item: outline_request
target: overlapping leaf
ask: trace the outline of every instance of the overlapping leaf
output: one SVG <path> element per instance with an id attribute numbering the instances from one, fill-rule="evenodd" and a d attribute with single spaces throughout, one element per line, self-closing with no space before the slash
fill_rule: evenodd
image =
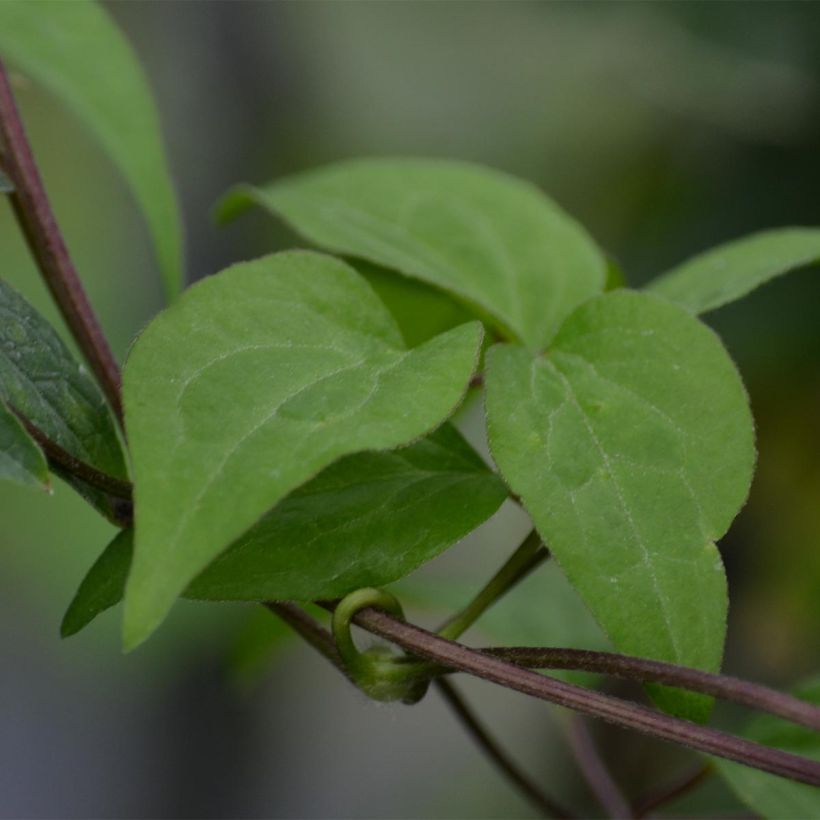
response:
<path id="1" fill-rule="evenodd" d="M 0 480 L 6 480 L 21 484 L 43 487 L 47 487 L 49 482 L 47 462 L 42 452 L 15 415 L 0 400 Z"/>
<path id="2" fill-rule="evenodd" d="M 760 232 L 709 250 L 676 267 L 649 284 L 650 290 L 682 305 L 694 313 L 704 313 L 738 299 L 769 280 L 797 268 L 820 261 L 820 228 L 787 228 Z"/>
<path id="3" fill-rule="evenodd" d="M 53 328 L 8 284 L 0 280 L 0 399 L 20 413 L 50 439 L 74 457 L 116 478 L 127 478 L 127 472 L 122 448 L 107 404 L 95 382 L 82 365 L 75 361 Z M 82 482 L 67 476 L 67 480 L 106 515 L 113 516 L 111 501 L 106 495 Z"/>
<path id="4" fill-rule="evenodd" d="M 686 311 L 654 296 L 616 290 L 591 300 L 568 318 L 545 357 L 533 358 L 525 349 L 510 345 L 495 346 L 488 354 L 487 405 L 490 444 L 494 458 L 513 491 L 521 496 L 539 531 L 580 594 L 620 651 L 707 669 L 720 667 L 727 601 L 723 567 L 713 541 L 723 535 L 746 497 L 754 464 L 753 428 L 745 392 L 735 368 L 716 336 Z M 693 701 L 684 709 L 699 709 Z"/>
<path id="5" fill-rule="evenodd" d="M 393 449 L 423 435 L 443 422 L 459 404 L 474 368 L 481 339 L 479 323 L 466 324 L 411 350 L 405 350 L 396 324 L 365 281 L 347 265 L 333 258 L 306 252 L 291 252 L 237 265 L 188 289 L 178 302 L 153 321 L 135 344 L 124 373 L 124 402 L 134 470 L 136 517 L 135 557 L 126 595 L 125 636 L 129 647 L 141 641 L 157 626 L 174 600 L 212 560 L 290 492 L 337 459 L 357 451 Z"/>
<path id="6" fill-rule="evenodd" d="M 784 818 L 814 818 L 820 816 L 820 788 L 796 782 L 716 757 L 714 761 L 718 771 L 747 806 L 760 816 L 772 820 L 780 820 Z M 761 715 L 753 720 L 744 735 L 752 741 L 820 761 L 820 734 L 805 727 L 792 725 L 769 715 Z M 794 695 L 820 707 L 820 678 L 799 687 Z"/>
<path id="7" fill-rule="evenodd" d="M 405 575 L 464 536 L 492 515 L 506 496 L 506 488 L 451 426 L 445 425 L 423 440 L 395 451 L 356 454 L 340 460 L 285 498 L 190 584 L 184 595 L 205 600 L 308 600 L 337 597 L 363 586 L 380 586 Z M 112 542 L 85 578 L 66 616 L 62 630 L 68 635 L 78 631 L 98 614 L 120 600 L 131 561 L 131 535 L 121 535 Z"/>
<path id="8" fill-rule="evenodd" d="M 607 263 L 585 230 L 535 187 L 500 172 L 464 163 L 404 159 L 348 161 L 260 188 L 241 186 L 228 195 L 219 213 L 227 219 L 255 202 L 279 215 L 313 243 L 330 250 L 368 260 L 445 289 L 492 319 L 506 337 L 519 340 L 535 351 L 543 348 L 569 313 L 580 303 L 604 289 Z"/>
<path id="9" fill-rule="evenodd" d="M 80 118 L 102 145 L 122 173 L 146 218 L 153 240 L 168 295 L 173 296 L 180 290 L 182 279 L 182 245 L 180 216 L 162 144 L 157 113 L 144 73 L 131 47 L 103 8 L 90 0 L 63 2 L 56 0 L 4 0 L 0 5 L 0 56 L 45 86 Z"/>

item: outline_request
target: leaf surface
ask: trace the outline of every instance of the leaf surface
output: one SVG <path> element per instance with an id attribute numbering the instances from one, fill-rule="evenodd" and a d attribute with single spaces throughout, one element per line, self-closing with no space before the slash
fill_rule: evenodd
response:
<path id="1" fill-rule="evenodd" d="M 0 399 L 25 417 L 49 438 L 73 456 L 114 477 L 127 479 L 127 470 L 123 450 L 108 406 L 96 383 L 84 367 L 75 360 L 53 328 L 8 284 L 0 280 Z M 72 485 L 104 514 L 112 518 L 111 501 L 105 494 L 70 476 L 64 476 Z"/>
<path id="2" fill-rule="evenodd" d="M 380 586 L 400 578 L 468 534 L 496 511 L 507 494 L 502 481 L 492 473 L 453 427 L 445 425 L 423 440 L 395 451 L 359 453 L 340 460 L 288 496 L 200 574 L 185 591 L 186 597 L 208 600 L 309 600 L 342 596 L 362 586 Z M 64 622 L 64 635 L 73 634 L 121 598 L 131 561 L 131 536 L 116 537 L 89 572 L 70 607 Z"/>
<path id="3" fill-rule="evenodd" d="M 614 291 L 587 302 L 569 318 L 546 355 L 535 359 L 521 347 L 503 344 L 489 350 L 487 372 L 487 407 L 490 448 L 511 489 L 520 495 L 537 528 L 573 584 L 619 651 L 711 670 L 720 668 L 727 602 L 724 572 L 714 541 L 722 536 L 747 496 L 755 458 L 752 420 L 742 382 L 716 335 L 682 309 L 656 297 L 627 291 Z M 667 706 L 679 711 L 671 698 Z"/>
<path id="4" fill-rule="evenodd" d="M 236 265 L 195 285 L 148 326 L 133 348 L 124 373 L 124 400 L 134 474 L 136 517 L 135 557 L 126 595 L 125 636 L 128 647 L 139 643 L 158 625 L 177 596 L 212 560 L 285 496 L 337 459 L 359 451 L 394 449 L 438 427 L 458 406 L 474 369 L 481 340 L 480 323 L 464 324 L 408 352 L 393 320 L 366 282 L 349 266 L 333 258 L 309 252 L 290 252 Z"/>
<path id="5" fill-rule="evenodd" d="M 168 295 L 173 298 L 179 291 L 182 283 L 182 237 L 180 216 L 161 138 L 158 116 L 146 78 L 133 49 L 103 8 L 90 0 L 75 0 L 69 3 L 56 0 L 4 0 L 0 5 L 0 54 L 14 66 L 47 88 L 79 118 L 100 143 L 123 175 L 147 221 Z"/>
<path id="6" fill-rule="evenodd" d="M 700 254 L 669 271 L 650 283 L 649 290 L 682 305 L 695 314 L 708 312 L 740 298 L 759 286 L 794 269 L 820 261 L 820 229 L 808 228 L 787 228 L 761 232 L 722 245 Z"/>
<path id="7" fill-rule="evenodd" d="M 218 213 L 225 220 L 255 203 L 280 216 L 301 234 L 321 248 L 361 258 L 423 280 L 456 295 L 496 325 L 506 337 L 516 338 L 535 351 L 544 347 L 564 318 L 580 303 L 604 289 L 607 262 L 584 229 L 534 186 L 495 170 L 460 162 L 401 159 L 376 159 L 345 162 L 283 180 L 261 189 L 243 185 L 230 192 Z"/>
<path id="8" fill-rule="evenodd" d="M 719 758 L 712 758 L 716 768 L 742 801 L 761 817 L 776 820 L 784 818 L 814 818 L 820 816 L 820 789 L 806 784 L 799 783 Z M 805 727 L 794 725 L 768 715 L 762 715 L 753 719 L 744 735 L 750 740 L 820 761 L 820 734 Z M 797 689 L 794 695 L 820 707 L 820 677 Z"/>
<path id="9" fill-rule="evenodd" d="M 48 467 L 45 457 L 37 444 L 30 436 L 18 418 L 0 400 L 0 480 L 6 480 L 21 484 L 47 488 L 49 484 Z"/>

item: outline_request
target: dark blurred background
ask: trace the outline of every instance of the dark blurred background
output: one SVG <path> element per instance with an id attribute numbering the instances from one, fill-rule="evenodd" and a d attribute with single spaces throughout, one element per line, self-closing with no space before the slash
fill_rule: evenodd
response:
<path id="1" fill-rule="evenodd" d="M 220 193 L 236 181 L 260 181 L 336 159 L 377 153 L 454 157 L 488 163 L 535 181 L 585 224 L 637 286 L 695 251 L 762 227 L 820 224 L 820 5 L 814 3 L 384 3 L 130 2 L 107 5 L 146 65 L 156 95 L 185 217 L 189 281 L 293 241 L 263 214 L 251 214 L 228 228 L 215 228 L 209 214 Z M 60 618 L 83 574 L 113 531 L 63 485 L 50 497 L 0 485 L 0 658 L 0 815 L 7 817 L 530 817 L 532 811 L 488 766 L 433 694 L 413 709 L 370 704 L 307 650 L 282 637 L 272 618 L 247 607 L 180 604 L 154 639 L 130 656 L 120 652 L 118 609 L 66 643 L 57 636 Z M 733 597 L 725 669 L 782 687 L 820 668 L 820 279 L 816 266 L 793 274 L 708 317 L 741 365 L 757 418 L 760 456 L 751 500 L 722 545 Z M 143 223 L 112 166 L 67 112 L 22 77 L 17 92 L 55 208 L 91 295 L 119 355 L 160 306 L 159 279 Z M 586 813 L 596 812 L 564 750 L 565 715 L 538 703 L 470 683 L 468 693 L 535 777 Z M 585 645 L 595 640 L 567 590 L 549 594 L 535 583 L 497 617 L 495 640 Z M 463 596 L 492 572 L 527 527 L 519 512 L 505 508 L 492 522 L 408 582 L 418 590 L 458 577 Z M 635 794 L 685 765 L 686 756 L 613 729 L 598 733 L 625 787 Z M 50 317 L 55 317 L 6 205 L 0 204 L 2 273 Z M 730 793 L 715 782 L 676 811 L 739 810 Z M 479 437 L 477 407 L 467 407 L 460 422 Z M 724 709 L 717 722 L 736 727 L 739 715 Z"/>

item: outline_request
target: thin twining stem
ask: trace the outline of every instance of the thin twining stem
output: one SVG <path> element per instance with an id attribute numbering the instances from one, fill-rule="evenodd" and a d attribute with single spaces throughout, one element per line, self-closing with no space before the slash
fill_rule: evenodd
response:
<path id="1" fill-rule="evenodd" d="M 697 751 L 714 755 L 800 782 L 820 787 L 820 763 L 777 749 L 771 748 L 716 730 L 663 714 L 646 707 L 554 679 L 443 638 L 371 608 L 360 611 L 352 620 L 366 630 L 400 646 L 411 654 L 542 700 L 553 703 L 589 716 L 603 719 L 615 725 L 679 744 Z"/>
<path id="2" fill-rule="evenodd" d="M 449 706 L 477 743 L 494 764 L 545 817 L 560 818 L 572 818 L 574 815 L 537 787 L 533 782 L 509 757 L 490 735 L 476 715 L 453 685 L 443 677 L 436 680 L 437 688 Z"/>
<path id="3" fill-rule="evenodd" d="M 97 378 L 118 420 L 122 423 L 119 368 L 74 267 L 52 211 L 19 114 L 4 65 L 0 60 L 0 167 L 14 186 L 9 195 L 15 214 L 42 275 L 68 327 Z"/>
<path id="4" fill-rule="evenodd" d="M 512 647 L 508 648 L 484 648 L 481 652 L 523 667 L 543 669 L 581 670 L 626 679 L 670 685 L 709 695 L 778 716 L 820 732 L 820 707 L 761 685 L 732 677 L 653 660 L 606 652 L 559 648 Z"/>
<path id="5" fill-rule="evenodd" d="M 636 818 L 645 818 L 660 807 L 677 799 L 695 788 L 711 775 L 714 769 L 711 763 L 707 763 L 698 766 L 687 772 L 671 784 L 664 787 L 637 801 L 635 813 Z"/>
<path id="6" fill-rule="evenodd" d="M 507 778 L 547 817 L 572 818 L 571 814 L 548 796 L 542 793 L 503 751 L 490 735 L 450 683 L 442 679 L 436 682 L 442 694 L 455 713 L 490 758 Z M 347 675 L 331 633 L 295 604 L 282 602 L 267 602 L 265 607 L 280 618 L 342 673 Z"/>
<path id="7" fill-rule="evenodd" d="M 532 530 L 506 562 L 466 607 L 451 618 L 438 630 L 438 634 L 450 640 L 456 640 L 465 632 L 501 597 L 524 578 L 550 555 L 535 530 Z"/>
<path id="8" fill-rule="evenodd" d="M 75 457 L 52 440 L 27 418 L 12 408 L 14 413 L 45 454 L 50 465 L 57 467 L 90 485 L 107 493 L 119 499 L 130 502 L 132 498 L 132 486 L 129 481 L 120 479 L 110 475 Z"/>
<path id="9" fill-rule="evenodd" d="M 569 744 L 582 775 L 602 808 L 606 811 L 609 817 L 625 820 L 632 817 L 632 809 L 602 759 L 584 719 L 578 715 L 572 715 L 569 722 L 568 730 Z"/>

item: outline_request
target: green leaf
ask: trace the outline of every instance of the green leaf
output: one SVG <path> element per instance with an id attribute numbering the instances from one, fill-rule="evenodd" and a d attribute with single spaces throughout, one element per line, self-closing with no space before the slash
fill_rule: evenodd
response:
<path id="1" fill-rule="evenodd" d="M 776 820 L 784 818 L 820 818 L 820 789 L 786 779 L 719 758 L 713 758 L 716 768 L 742 801 L 761 817 Z M 744 736 L 753 741 L 820 761 L 820 734 L 807 728 L 790 724 L 769 715 L 761 715 L 752 720 Z M 793 694 L 820 707 L 820 677 L 798 688 Z"/>
<path id="2" fill-rule="evenodd" d="M 0 400 L 0 480 L 7 480 L 26 485 L 48 488 L 49 484 L 48 468 L 46 460 L 38 445 L 30 436 L 18 418 Z"/>
<path id="3" fill-rule="evenodd" d="M 133 348 L 124 373 L 124 402 L 133 462 L 136 515 L 135 560 L 126 595 L 125 644 L 135 646 L 158 625 L 177 596 L 212 560 L 287 494 L 339 458 L 358 451 L 392 449 L 421 436 L 442 423 L 459 405 L 474 368 L 482 336 L 478 322 L 461 326 L 410 351 L 405 350 L 395 322 L 364 280 L 352 268 L 333 258 L 309 252 L 289 252 L 234 266 L 192 287 L 148 326 Z"/>
<path id="4" fill-rule="evenodd" d="M 718 338 L 704 325 L 677 306 L 653 296 L 620 290 L 592 299 L 569 317 L 546 356 L 535 358 L 519 346 L 501 345 L 488 351 L 487 406 L 490 448 L 511 489 L 520 495 L 542 537 L 593 614 L 620 651 L 710 670 L 720 668 L 727 603 L 724 572 L 714 541 L 722 536 L 747 496 L 755 458 L 752 421 L 743 384 Z M 692 695 L 683 707 L 690 714 L 701 711 Z M 663 705 L 678 711 L 680 698 L 670 698 Z"/>
<path id="5" fill-rule="evenodd" d="M 28 419 L 46 436 L 73 456 L 114 477 L 127 479 L 125 459 L 113 419 L 102 393 L 83 365 L 76 362 L 54 329 L 8 284 L 0 280 L 0 399 Z M 62 476 L 107 517 L 114 517 L 111 500 L 105 494 L 70 476 Z"/>
<path id="6" fill-rule="evenodd" d="M 771 279 L 797 268 L 820 261 L 820 229 L 806 228 L 786 228 L 757 233 L 709 250 L 674 268 L 649 284 L 650 290 L 685 307 L 696 314 L 708 312 L 740 298 Z"/>
<path id="7" fill-rule="evenodd" d="M 255 203 L 279 215 L 310 241 L 323 248 L 361 258 L 423 280 L 452 293 L 483 315 L 490 316 L 504 337 L 517 339 L 533 350 L 542 350 L 567 315 L 579 304 L 603 289 L 607 270 L 606 260 L 582 227 L 534 186 L 497 171 L 465 163 L 406 159 L 377 159 L 345 162 L 274 183 L 264 189 L 241 185 L 228 194 L 217 214 L 226 220 Z"/>
<path id="8" fill-rule="evenodd" d="M 161 138 L 158 116 L 145 75 L 132 48 L 104 9 L 90 0 L 75 0 L 69 3 L 54 1 L 4 0 L 0 5 L 0 54 L 18 69 L 46 87 L 87 126 L 122 173 L 147 221 L 157 254 L 167 294 L 172 298 L 179 292 L 182 282 L 182 238 L 180 217 Z"/>
<path id="9" fill-rule="evenodd" d="M 494 513 L 507 495 L 502 481 L 492 473 L 453 427 L 445 425 L 423 440 L 395 451 L 354 454 L 335 463 L 279 503 L 189 585 L 184 596 L 206 600 L 307 600 L 342 596 L 362 586 L 381 586 L 406 574 L 469 533 Z M 130 536 L 115 539 L 85 578 L 64 620 L 64 635 L 75 633 L 103 611 L 120 600 L 131 561 Z"/>
<path id="10" fill-rule="evenodd" d="M 64 616 L 61 626 L 61 637 L 68 637 L 80 631 L 100 614 L 118 603 L 122 599 L 132 559 L 133 547 L 133 530 L 128 529 L 118 533 L 95 562 L 81 583 Z"/>
<path id="11" fill-rule="evenodd" d="M 493 515 L 507 496 L 506 488 L 452 426 L 446 425 L 428 437 L 408 447 L 389 452 L 360 453 L 337 462 L 287 498 L 195 579 L 188 590 L 191 597 L 220 600 L 311 600 L 341 597 L 363 586 L 380 587 L 403 576 L 455 543 Z"/>

